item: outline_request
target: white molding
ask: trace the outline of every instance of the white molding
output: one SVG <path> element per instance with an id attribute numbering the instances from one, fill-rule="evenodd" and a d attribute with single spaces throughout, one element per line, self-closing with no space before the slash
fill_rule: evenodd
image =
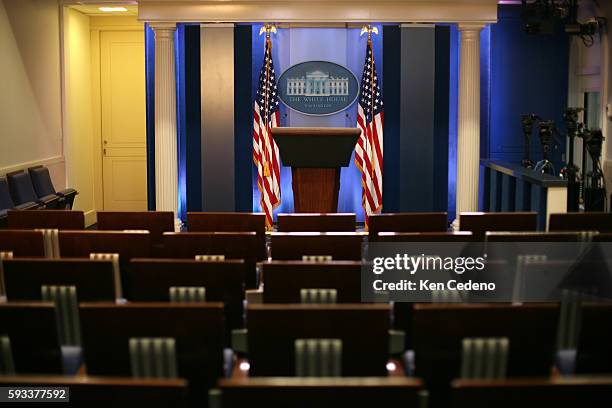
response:
<path id="1" fill-rule="evenodd" d="M 331 0 L 326 1 L 316 0 L 207 0 L 176 1 L 168 0 L 139 0 L 139 20 L 151 22 L 177 21 L 186 22 L 238 22 L 267 21 L 280 23 L 289 22 L 420 22 L 425 23 L 444 22 L 448 23 L 467 22 L 486 24 L 497 22 L 497 0 L 440 0 L 434 1 L 412 0 Z"/>
<path id="2" fill-rule="evenodd" d="M 232 23 L 204 23 L 199 25 L 202 28 L 234 28 L 236 24 Z"/>
<path id="3" fill-rule="evenodd" d="M 434 28 L 435 26 L 435 24 L 418 23 L 402 23 L 404 24 L 400 24 L 400 28 Z"/>
<path id="4" fill-rule="evenodd" d="M 42 165 L 48 167 L 57 164 L 65 163 L 65 156 L 59 155 L 43 159 L 20 163 L 5 167 L 0 168 L 0 175 L 4 176 L 8 173 L 15 171 L 21 170 L 36 166 Z"/>

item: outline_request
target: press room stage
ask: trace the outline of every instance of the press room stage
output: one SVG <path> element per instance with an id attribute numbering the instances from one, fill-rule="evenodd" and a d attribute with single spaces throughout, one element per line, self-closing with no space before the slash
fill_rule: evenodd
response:
<path id="1" fill-rule="evenodd" d="M 463 162 L 473 161 L 465 174 L 466 196 L 464 209 L 478 210 L 477 194 L 472 191 L 478 180 L 479 158 L 520 162 L 523 142 L 519 118 L 522 113 L 534 110 L 561 123 L 563 110 L 567 103 L 568 37 L 562 33 L 535 38 L 525 33 L 518 5 L 494 5 L 491 12 L 475 25 L 440 23 L 374 23 L 379 35 L 372 35 L 374 57 L 384 100 L 384 152 L 383 211 L 447 211 L 452 222 L 457 206 L 457 172 L 458 134 L 462 123 L 481 123 L 464 128 L 478 142 Z M 175 45 L 178 148 L 178 176 L 179 214 L 183 219 L 187 211 L 261 211 L 256 169 L 252 161 L 253 107 L 265 46 L 265 35 L 259 35 L 264 23 L 200 24 L 178 22 L 173 40 Z M 361 80 L 368 35 L 360 35 L 364 23 L 278 23 L 276 33 L 271 35 L 273 61 L 278 76 L 294 65 L 309 61 L 328 61 L 344 67 Z M 155 149 L 156 116 L 153 102 L 155 83 L 155 22 L 146 24 L 148 176 L 149 208 L 154 209 L 156 204 Z M 280 103 L 280 126 L 353 127 L 357 125 L 357 100 L 341 112 L 320 116 L 298 112 Z M 358 221 L 363 221 L 361 173 L 352 159 L 341 174 L 338 212 L 357 212 Z M 274 212 L 294 212 L 290 167 L 282 166 L 280 170 L 281 203 Z M 463 102 L 466 106 L 460 115 L 460 66 L 463 60 L 465 74 Z M 559 165 L 565 147 L 561 146 L 553 152 L 553 161 Z M 152 16 L 141 7 L 140 19 Z M 537 140 L 533 140 L 533 150 L 539 149 Z M 537 68 L 532 64 L 537 55 Z M 217 78 L 213 82 L 202 78 Z"/>

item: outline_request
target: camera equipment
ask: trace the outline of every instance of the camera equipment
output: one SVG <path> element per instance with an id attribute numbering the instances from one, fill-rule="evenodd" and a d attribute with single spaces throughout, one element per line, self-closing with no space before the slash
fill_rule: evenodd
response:
<path id="1" fill-rule="evenodd" d="M 523 167 L 528 168 L 533 168 L 534 164 L 530 157 L 530 146 L 533 127 L 534 121 L 541 119 L 535 114 L 529 114 L 527 115 L 522 115 L 521 118 L 522 127 L 524 135 L 524 157 L 521 163 Z"/>
<path id="2" fill-rule="evenodd" d="M 578 0 L 522 0 L 521 16 L 525 23 L 525 30 L 527 34 L 535 35 L 540 34 L 554 34 L 556 27 L 561 27 L 566 34 L 580 37 L 587 48 L 594 44 L 594 36 L 598 33 L 600 26 L 605 25 L 604 19 L 594 16 L 589 21 L 583 22 L 578 22 Z"/>
<path id="3" fill-rule="evenodd" d="M 586 186 L 584 190 L 585 208 L 586 211 L 605 211 L 605 201 L 606 197 L 603 173 L 600 164 L 600 159 L 602 151 L 602 145 L 604 138 L 601 129 L 586 130 L 583 137 L 586 148 L 592 160 L 593 166 L 592 171 L 588 172 Z"/>
<path id="4" fill-rule="evenodd" d="M 584 129 L 583 124 L 578 122 L 578 113 L 584 110 L 581 108 L 567 108 L 564 113 L 563 117 L 566 125 L 569 142 L 569 148 L 567 166 L 561 170 L 561 176 L 568 181 L 567 191 L 568 211 L 579 211 L 580 193 L 580 184 L 579 169 L 574 163 L 574 149 L 575 137 L 583 135 Z"/>
<path id="5" fill-rule="evenodd" d="M 554 121 L 551 120 L 547 121 L 540 121 L 538 125 L 539 127 L 539 134 L 542 151 L 543 159 L 537 163 L 534 170 L 543 174 L 556 175 L 553 164 L 549 159 L 549 156 L 553 142 L 554 136 L 557 131 Z"/>

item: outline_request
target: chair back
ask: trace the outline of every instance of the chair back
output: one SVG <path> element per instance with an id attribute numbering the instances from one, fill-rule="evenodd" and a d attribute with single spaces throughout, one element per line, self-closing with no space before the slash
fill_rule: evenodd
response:
<path id="1" fill-rule="evenodd" d="M 386 376 L 389 351 L 390 306 L 385 304 L 267 304 L 265 305 L 249 305 L 247 311 L 248 347 L 251 376 L 294 376 L 296 372 L 295 359 L 295 340 L 300 339 L 339 339 L 342 343 L 342 376 Z"/>
<path id="2" fill-rule="evenodd" d="M 309 232 L 279 232 L 271 234 L 271 255 L 274 260 L 302 260 L 304 255 L 313 256 L 331 256 L 333 260 L 361 260 L 361 249 L 366 234 L 355 232 L 323 233 Z"/>
<path id="3" fill-rule="evenodd" d="M 85 227 L 85 219 L 83 211 L 71 210 L 30 210 L 24 211 L 21 210 L 17 211 L 8 211 L 8 227 L 14 229 L 49 229 L 72 230 L 83 230 Z"/>
<path id="4" fill-rule="evenodd" d="M 13 252 L 13 256 L 18 257 L 45 257 L 45 241 L 43 231 L 25 230 L 0 230 L 0 251 L 7 252 Z"/>
<path id="5" fill-rule="evenodd" d="M 161 245 L 163 240 L 162 237 L 164 232 L 174 232 L 174 212 L 164 211 L 123 212 L 101 211 L 97 213 L 98 230 L 104 231 L 137 230 L 148 230 L 151 235 L 151 240 L 154 245 Z"/>
<path id="6" fill-rule="evenodd" d="M 573 213 L 553 214 L 550 215 L 549 226 L 549 231 L 597 231 L 605 233 L 612 232 L 612 213 L 602 212 L 583 212 L 585 213 L 571 212 Z"/>
<path id="7" fill-rule="evenodd" d="M 309 262 L 301 261 L 270 261 L 262 263 L 262 270 L 264 286 L 263 303 L 302 303 L 301 291 L 309 289 L 334 289 L 336 293 L 336 303 L 361 303 L 361 262 L 354 261 Z"/>
<path id="8" fill-rule="evenodd" d="M 18 205 L 30 202 L 36 202 L 39 198 L 34 189 L 29 173 L 22 170 L 6 174 L 6 176 L 14 203 Z"/>
<path id="9" fill-rule="evenodd" d="M 294 213 L 292 214 L 278 214 L 277 221 L 277 227 L 279 232 L 354 232 L 356 227 L 356 215 L 353 213 Z"/>
<path id="10" fill-rule="evenodd" d="M 9 209 L 14 207 L 14 203 L 10 194 L 8 184 L 6 178 L 0 178 L 0 210 L 4 210 Z"/>
<path id="11" fill-rule="evenodd" d="M 10 340 L 14 370 L 17 374 L 59 374 L 63 373 L 62 357 L 57 329 L 56 312 L 53 303 L 33 302 L 29 303 L 23 302 L 16 303 L 10 302 L 8 303 L 0 303 L 0 337 L 7 336 Z"/>
<path id="12" fill-rule="evenodd" d="M 34 189 L 38 197 L 42 197 L 50 195 L 55 195 L 57 192 L 53 185 L 48 168 L 44 166 L 36 166 L 28 169 L 29 174 L 31 178 Z"/>
<path id="13" fill-rule="evenodd" d="M 412 213 L 396 213 L 374 214 L 369 217 L 368 224 L 368 228 L 370 240 L 376 240 L 379 232 L 446 232 L 448 229 L 448 216 L 446 212 L 414 212 Z"/>

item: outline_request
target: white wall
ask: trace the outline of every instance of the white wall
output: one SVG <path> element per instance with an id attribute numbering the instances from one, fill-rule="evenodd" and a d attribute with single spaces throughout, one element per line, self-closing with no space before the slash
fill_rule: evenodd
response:
<path id="1" fill-rule="evenodd" d="M 63 17 L 64 33 L 64 76 L 65 85 L 64 142 L 66 161 L 66 177 L 69 184 L 80 192 L 73 208 L 85 212 L 87 225 L 95 223 L 94 176 L 94 159 L 92 106 L 91 53 L 90 18 L 76 10 L 65 8 Z"/>
<path id="2" fill-rule="evenodd" d="M 60 49 L 59 14 L 57 0 L 0 0 L 0 174 L 36 164 L 46 164 L 50 169 L 57 188 L 63 188 L 65 184 L 64 163 L 62 151 L 61 116 Z"/>

